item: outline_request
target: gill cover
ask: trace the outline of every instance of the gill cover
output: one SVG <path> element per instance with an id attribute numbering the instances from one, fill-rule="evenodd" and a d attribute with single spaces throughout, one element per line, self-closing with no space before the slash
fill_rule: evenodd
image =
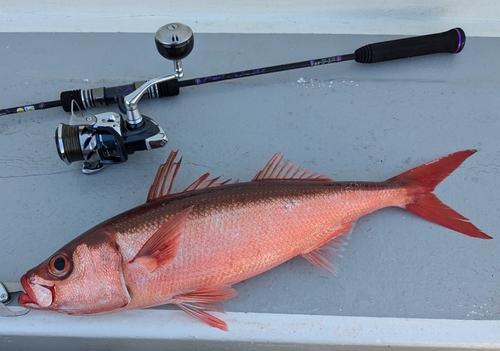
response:
<path id="1" fill-rule="evenodd" d="M 87 314 L 99 314 L 113 311 L 126 306 L 131 300 L 122 274 L 122 257 L 116 246 L 111 240 L 85 243 L 85 240 L 78 240 L 69 244 L 40 265 L 31 270 L 23 277 L 22 282 L 26 292 L 19 297 L 19 303 L 26 307 L 78 315 Z"/>

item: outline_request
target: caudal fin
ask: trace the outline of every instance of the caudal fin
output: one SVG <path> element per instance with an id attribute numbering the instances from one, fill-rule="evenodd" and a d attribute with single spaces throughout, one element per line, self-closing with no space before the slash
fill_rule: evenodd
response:
<path id="1" fill-rule="evenodd" d="M 464 234 L 470 236 L 485 239 L 490 239 L 492 238 L 473 225 L 469 220 L 452 209 L 440 201 L 432 192 L 438 184 L 463 163 L 466 159 L 478 150 L 465 150 L 456 152 L 414 168 L 388 180 L 409 183 L 413 183 L 417 185 L 414 200 L 405 206 L 407 210 L 419 216 L 432 222 Z"/>

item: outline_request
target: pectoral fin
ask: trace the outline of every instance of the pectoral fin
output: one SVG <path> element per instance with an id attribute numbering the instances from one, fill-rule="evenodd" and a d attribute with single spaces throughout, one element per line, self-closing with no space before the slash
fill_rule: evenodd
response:
<path id="1" fill-rule="evenodd" d="M 213 327 L 226 331 L 228 330 L 227 325 L 225 322 L 209 313 L 207 311 L 224 313 L 224 310 L 222 306 L 222 301 L 236 296 L 237 292 L 228 285 L 219 285 L 211 287 L 202 288 L 189 293 L 175 296 L 172 303 L 176 304 L 180 308 L 191 316 Z"/>
<path id="2" fill-rule="evenodd" d="M 157 230 L 146 242 L 130 262 L 141 262 L 152 272 L 160 265 L 174 257 L 177 251 L 179 235 L 182 228 L 188 215 L 194 206 L 190 206 L 175 215 L 160 226 Z"/>

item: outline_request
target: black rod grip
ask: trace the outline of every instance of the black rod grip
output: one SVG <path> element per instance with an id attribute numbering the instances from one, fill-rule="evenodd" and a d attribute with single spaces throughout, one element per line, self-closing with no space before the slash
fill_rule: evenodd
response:
<path id="1" fill-rule="evenodd" d="M 382 42 L 366 45 L 360 48 L 355 51 L 355 61 L 361 63 L 373 63 L 425 55 L 440 53 L 459 53 L 463 48 L 465 44 L 466 38 L 464 31 L 460 28 L 454 28 L 446 32 Z"/>

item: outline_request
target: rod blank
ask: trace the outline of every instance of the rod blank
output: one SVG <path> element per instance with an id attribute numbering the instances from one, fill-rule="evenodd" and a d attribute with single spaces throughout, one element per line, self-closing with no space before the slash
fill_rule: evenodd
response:
<path id="1" fill-rule="evenodd" d="M 181 87 L 185 87 L 248 77 L 290 70 L 354 60 L 359 63 L 374 63 L 419 56 L 442 53 L 460 53 L 465 45 L 466 36 L 462 28 L 454 28 L 445 32 L 369 44 L 359 48 L 353 53 L 272 66 L 257 68 L 243 71 L 227 73 L 180 81 L 172 80 L 166 83 L 154 84 L 142 98 L 159 98 L 178 95 Z M 82 110 L 93 107 L 117 103 L 118 97 L 130 93 L 145 82 L 136 82 L 131 84 L 106 88 L 106 87 L 84 90 L 75 90 L 62 92 L 59 101 L 51 101 L 21 106 L 0 110 L 0 116 L 10 114 L 44 109 L 62 106 L 66 112 L 70 112 L 72 99 L 76 100 Z"/>

